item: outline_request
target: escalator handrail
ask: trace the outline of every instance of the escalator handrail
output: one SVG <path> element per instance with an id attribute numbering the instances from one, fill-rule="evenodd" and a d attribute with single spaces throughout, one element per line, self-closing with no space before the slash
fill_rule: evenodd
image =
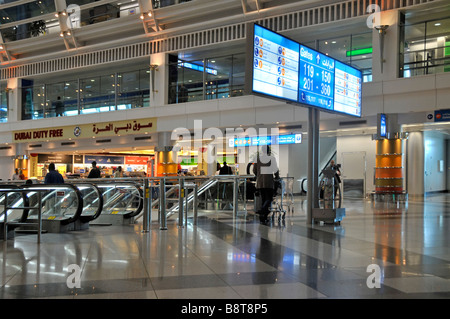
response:
<path id="1" fill-rule="evenodd" d="M 73 182 L 74 186 L 81 185 L 87 185 L 90 187 L 92 187 L 97 194 L 99 203 L 98 204 L 98 208 L 94 214 L 92 215 L 83 215 L 83 211 L 80 215 L 80 220 L 83 224 L 84 223 L 94 220 L 99 217 L 103 210 L 103 198 L 102 194 L 99 189 L 94 183 L 84 182 Z M 83 205 L 84 203 L 84 196 L 83 198 Z M 83 206 L 83 210 L 84 210 L 84 204 Z"/>
<path id="2" fill-rule="evenodd" d="M 20 219 L 19 220 L 20 223 L 22 223 L 26 221 L 28 217 L 29 210 L 28 208 L 24 208 Z M 0 188 L 7 188 L 16 189 L 20 189 L 20 187 L 16 185 L 10 184 L 0 184 Z M 22 198 L 24 205 L 24 207 L 29 207 L 29 201 L 27 196 L 23 191 L 22 194 Z M 3 212 L 0 212 L 0 215 L 4 214 L 4 210 Z"/>
<path id="3" fill-rule="evenodd" d="M 73 190 L 76 196 L 78 201 L 78 205 L 76 210 L 74 214 L 66 219 L 61 220 L 61 225 L 66 225 L 74 222 L 79 219 L 83 210 L 83 198 L 81 193 L 79 189 L 75 186 L 69 183 L 66 183 L 62 184 L 27 184 L 20 186 L 24 189 L 47 189 L 50 191 L 56 191 L 57 189 L 64 188 L 69 188 Z"/>
<path id="4" fill-rule="evenodd" d="M 124 185 L 129 185 L 134 186 L 138 193 L 139 203 L 139 204 L 136 210 L 130 212 L 125 214 L 123 214 L 123 217 L 128 219 L 129 218 L 133 217 L 139 214 L 143 209 L 144 204 L 143 203 L 143 196 L 144 196 L 143 192 L 142 187 L 139 183 L 132 181 L 123 181 L 115 182 L 112 180 L 108 180 L 110 181 L 100 181 L 102 182 L 97 184 L 103 184 Z M 103 203 L 105 204 L 101 206 L 103 206 L 107 203 Z"/>

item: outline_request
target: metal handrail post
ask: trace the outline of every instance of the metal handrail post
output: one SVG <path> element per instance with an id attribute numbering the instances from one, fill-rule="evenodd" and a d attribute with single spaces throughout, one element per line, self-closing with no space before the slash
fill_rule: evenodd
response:
<path id="1" fill-rule="evenodd" d="M 37 240 L 40 245 L 41 242 L 42 222 L 42 194 L 41 192 L 37 192 L 38 194 L 38 233 Z"/>
<path id="2" fill-rule="evenodd" d="M 167 226 L 166 209 L 166 203 L 165 184 L 165 179 L 163 176 L 160 180 L 160 200 L 159 204 L 160 224 L 160 230 L 167 230 Z"/>
<path id="3" fill-rule="evenodd" d="M 185 191 L 184 195 L 185 205 L 184 204 L 185 210 L 184 208 L 185 212 L 185 221 L 184 225 L 188 226 L 187 225 L 188 217 L 188 205 L 189 207 L 188 196 L 189 192 L 188 191 L 189 187 L 185 186 Z"/>
<path id="4" fill-rule="evenodd" d="M 237 217 L 238 207 L 238 187 L 239 183 L 238 182 L 238 178 L 235 177 L 233 180 L 233 216 L 236 217 Z"/>
<path id="5" fill-rule="evenodd" d="M 193 204 L 193 215 L 194 222 L 193 220 L 194 225 L 197 225 L 198 209 L 198 189 L 198 185 L 196 184 L 194 185 Z"/>
<path id="6" fill-rule="evenodd" d="M 179 197 L 178 216 L 178 227 L 183 228 L 184 226 L 183 220 L 184 216 L 183 217 L 184 211 L 184 197 L 185 195 L 184 180 L 185 179 L 181 178 L 179 180 Z"/>
<path id="7" fill-rule="evenodd" d="M 142 232 L 149 232 L 149 206 L 151 206 L 150 202 L 151 204 L 151 199 L 149 201 L 149 192 L 150 194 L 149 185 L 149 181 L 146 177 L 146 179 L 144 179 L 144 191 L 143 206 L 144 210 L 143 217 L 143 228 Z"/>
<path id="8" fill-rule="evenodd" d="M 7 192 L 5 192 L 5 203 L 4 208 L 5 206 L 4 215 L 4 239 L 6 242 L 7 238 L 7 213 L 8 201 Z"/>

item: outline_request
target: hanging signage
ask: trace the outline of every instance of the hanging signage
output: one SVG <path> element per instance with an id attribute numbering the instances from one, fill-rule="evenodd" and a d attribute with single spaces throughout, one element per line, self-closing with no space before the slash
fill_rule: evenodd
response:
<path id="1" fill-rule="evenodd" d="M 264 145 L 277 145 L 294 144 L 298 144 L 302 143 L 302 134 L 300 133 L 298 134 L 292 134 L 273 136 L 263 136 L 249 137 L 229 139 L 229 146 L 232 147 L 261 146 Z"/>
<path id="2" fill-rule="evenodd" d="M 253 35 L 252 68 L 252 92 L 304 104 L 325 110 L 354 116 L 361 117 L 362 81 L 362 75 L 361 71 L 272 31 L 254 23 Z"/>

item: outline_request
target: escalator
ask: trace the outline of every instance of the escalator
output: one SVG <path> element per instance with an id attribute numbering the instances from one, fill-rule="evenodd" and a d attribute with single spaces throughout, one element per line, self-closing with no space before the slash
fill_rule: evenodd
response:
<path id="1" fill-rule="evenodd" d="M 12 223 L 8 227 L 9 231 L 13 232 L 15 228 L 19 227 L 20 223 L 25 223 L 28 215 L 29 210 L 24 208 L 25 209 L 16 209 L 22 207 L 28 207 L 29 204 L 27 196 L 23 193 L 17 192 L 12 192 L 7 194 L 3 191 L 0 195 L 0 238 L 4 238 L 3 231 L 4 233 L 5 211 L 5 205 L 9 207 L 14 207 L 14 209 L 7 209 L 6 212 L 8 224 L 10 222 Z M 20 189 L 20 187 L 15 185 L 0 185 L 0 189 L 4 190 L 13 189 Z"/>
<path id="2" fill-rule="evenodd" d="M 20 186 L 31 191 L 27 193 L 30 207 L 37 207 L 29 210 L 27 221 L 32 222 L 37 220 L 38 216 L 38 192 L 33 192 L 33 190 L 46 190 L 42 194 L 42 221 L 53 221 L 58 222 L 63 226 L 69 225 L 79 219 L 83 211 L 83 198 L 81 192 L 76 186 L 69 184 L 45 184 L 40 185 L 30 184 Z"/>
<path id="3" fill-rule="evenodd" d="M 95 185 L 99 190 L 102 195 L 102 211 L 100 215 L 93 224 L 124 224 L 133 222 L 133 217 L 135 217 L 141 213 L 143 209 L 143 192 L 141 184 L 131 181 L 121 181 L 119 182 L 111 180 L 113 181 L 100 181 L 95 183 Z"/>
<path id="4" fill-rule="evenodd" d="M 5 193 L 7 192 L 8 203 L 7 206 L 13 208 L 7 210 L 8 232 L 14 229 L 19 232 L 23 232 L 36 231 L 36 226 L 38 222 L 39 202 L 39 193 L 41 197 L 42 230 L 48 232 L 63 232 L 69 230 L 81 229 L 80 225 L 87 224 L 99 216 L 103 207 L 103 199 L 100 191 L 95 185 L 88 183 L 77 183 L 74 185 L 68 183 L 64 184 L 27 184 L 17 185 L 7 184 L 0 188 L 4 190 L 0 195 L 0 221 L 2 224 L 4 220 L 5 200 Z M 27 190 L 23 192 L 16 192 L 13 190 L 22 190 Z"/>

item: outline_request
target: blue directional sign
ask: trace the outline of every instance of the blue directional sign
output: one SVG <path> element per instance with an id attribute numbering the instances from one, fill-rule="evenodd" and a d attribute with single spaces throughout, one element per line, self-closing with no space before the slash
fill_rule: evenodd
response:
<path id="1" fill-rule="evenodd" d="M 229 139 L 229 146 L 232 147 L 258 146 L 267 145 L 273 145 L 298 144 L 302 144 L 302 133 L 296 134 L 277 135 L 271 136 L 261 136 L 251 137 L 237 138 Z"/>
<path id="2" fill-rule="evenodd" d="M 327 56 L 302 45 L 300 47 L 300 72 L 299 93 L 300 95 L 299 102 L 333 111 L 334 89 L 334 78 L 335 60 Z"/>
<path id="3" fill-rule="evenodd" d="M 252 88 L 253 92 L 317 107 L 328 111 L 341 113 L 361 117 L 362 79 L 361 71 L 310 48 L 263 27 L 255 24 L 253 42 L 253 67 Z"/>

